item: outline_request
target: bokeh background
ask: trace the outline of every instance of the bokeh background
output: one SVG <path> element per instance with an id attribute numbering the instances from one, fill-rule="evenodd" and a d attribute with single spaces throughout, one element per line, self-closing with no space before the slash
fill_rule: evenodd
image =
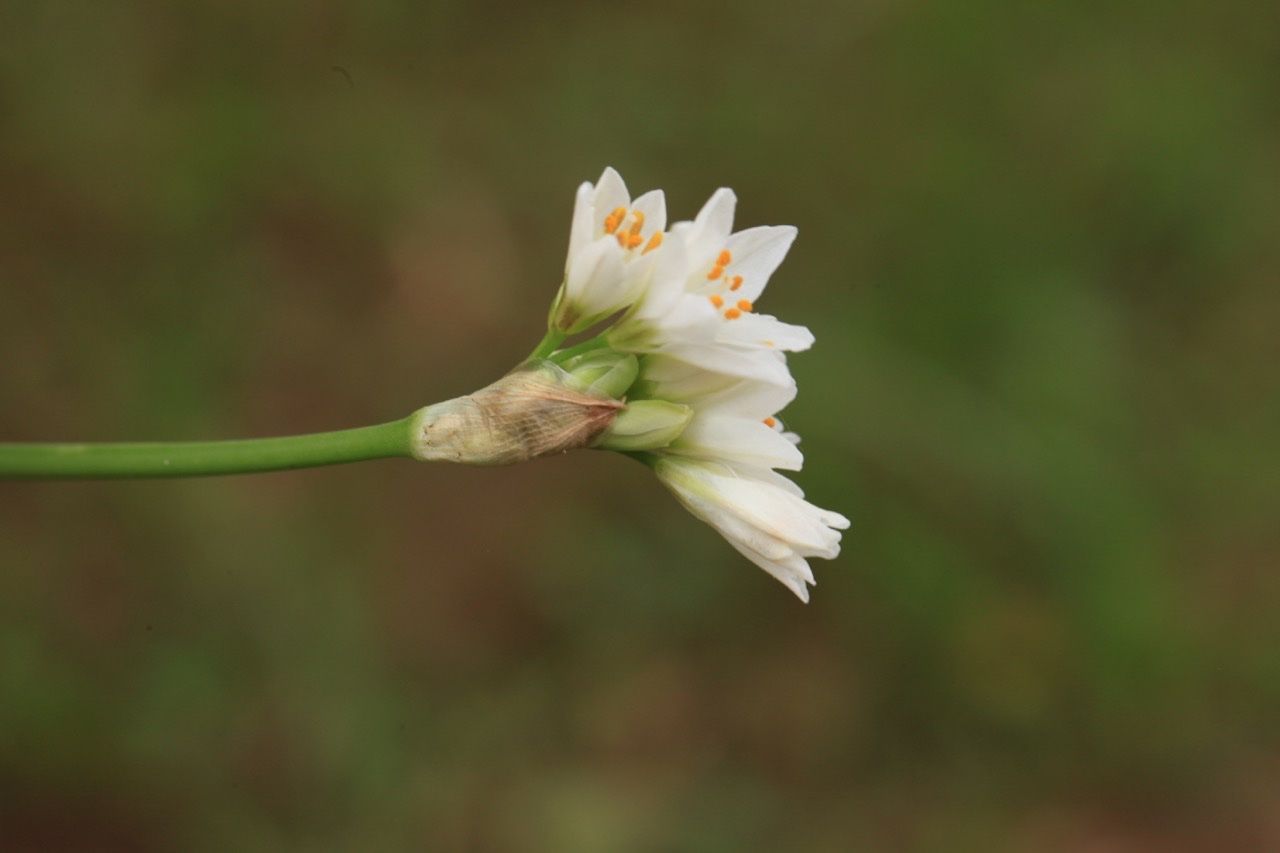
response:
<path id="1" fill-rule="evenodd" d="M 805 439 L 809 497 L 854 519 L 838 561 L 818 564 L 814 602 L 806 607 L 679 508 L 643 467 L 611 454 L 581 453 L 500 471 L 427 467 L 401 461 L 200 482 L 0 483 L 0 848 L 6 850 L 1167 851 L 1280 850 L 1280 6 L 1253 1 L 1034 4 L 929 0 L 651 3 L 360 2 L 104 3 L 9 0 L 0 5 L 0 440 L 197 439 L 283 434 L 377 423 L 490 382 L 533 348 L 560 276 L 574 188 L 613 164 L 636 191 L 664 187 L 674 217 L 689 218 L 718 185 L 738 190 L 740 225 L 795 223 L 801 236 L 759 307 L 815 330 L 818 346 L 792 360 L 802 394 L 785 415 Z"/>

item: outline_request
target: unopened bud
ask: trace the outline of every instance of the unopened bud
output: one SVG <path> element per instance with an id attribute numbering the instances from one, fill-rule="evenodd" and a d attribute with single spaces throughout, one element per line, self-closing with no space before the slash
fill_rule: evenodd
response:
<path id="1" fill-rule="evenodd" d="M 621 399 L 638 377 L 639 363 L 634 355 L 620 353 L 607 349 L 598 349 L 570 358 L 560 365 L 586 388 L 587 393 L 614 399 Z"/>
<path id="2" fill-rule="evenodd" d="M 628 404 L 594 446 L 598 448 L 619 451 L 644 451 L 666 447 L 682 433 L 693 416 L 693 409 L 688 406 L 661 400 L 640 400 Z"/>
<path id="3" fill-rule="evenodd" d="M 496 382 L 472 394 L 420 409 L 415 427 L 413 454 L 419 461 L 446 461 L 483 466 L 496 466 L 516 463 L 592 445 L 610 425 L 625 405 L 614 399 L 588 391 L 589 386 L 548 360 L 529 361 Z"/>

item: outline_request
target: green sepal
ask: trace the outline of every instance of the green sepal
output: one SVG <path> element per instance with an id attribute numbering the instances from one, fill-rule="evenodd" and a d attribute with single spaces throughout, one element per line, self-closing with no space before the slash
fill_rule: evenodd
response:
<path id="1" fill-rule="evenodd" d="M 562 363 L 560 367 L 571 375 L 582 387 L 586 393 L 611 399 L 623 399 L 639 374 L 639 363 L 634 355 L 619 353 L 606 349 L 598 349 L 575 356 Z"/>
<path id="2" fill-rule="evenodd" d="M 662 400 L 642 400 L 626 404 L 626 409 L 619 413 L 610 427 L 593 446 L 597 448 L 630 453 L 664 448 L 672 443 L 686 428 L 694 413 L 691 407 Z"/>

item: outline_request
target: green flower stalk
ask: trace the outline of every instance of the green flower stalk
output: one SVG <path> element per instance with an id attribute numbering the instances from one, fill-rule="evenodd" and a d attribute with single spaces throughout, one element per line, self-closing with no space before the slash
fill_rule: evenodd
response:
<path id="1" fill-rule="evenodd" d="M 400 456 L 410 456 L 415 415 L 390 423 L 354 429 L 295 436 L 256 439 L 194 442 L 81 443 L 0 443 L 0 478 L 59 479 L 122 478 L 165 478 L 250 473 L 314 467 Z"/>
<path id="2" fill-rule="evenodd" d="M 473 393 L 425 407 L 403 419 L 375 426 L 298 436 L 233 441 L 102 444 L 0 444 L 0 478 L 184 477 L 294 469 L 392 457 L 483 466 L 507 465 L 585 448 L 612 450 L 642 461 L 690 512 L 720 532 L 731 545 L 806 601 L 814 579 L 807 559 L 837 557 L 847 518 L 804 501 L 802 490 L 776 470 L 799 470 L 803 462 L 798 436 L 785 430 L 777 415 L 797 394 L 785 353 L 806 350 L 814 341 L 809 330 L 757 312 L 755 304 L 797 235 L 791 226 L 768 226 L 732 231 L 735 197 L 729 189 L 717 190 L 694 220 L 667 225 L 664 195 L 656 190 L 632 199 L 619 174 L 607 168 L 597 184 L 583 183 L 576 196 L 564 276 L 547 317 L 547 333 L 528 359 L 499 380 Z M 567 340 L 602 326 L 600 333 L 564 347 Z"/>

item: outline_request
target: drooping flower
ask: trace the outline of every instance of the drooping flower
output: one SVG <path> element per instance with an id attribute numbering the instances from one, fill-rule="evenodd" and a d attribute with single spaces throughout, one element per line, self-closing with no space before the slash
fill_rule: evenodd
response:
<path id="1" fill-rule="evenodd" d="M 568 334 L 579 332 L 635 302 L 646 283 L 663 241 L 666 222 L 665 199 L 661 190 L 651 191 L 632 201 L 622 178 L 613 168 L 606 168 L 597 184 L 583 183 L 576 195 L 563 283 L 550 312 L 549 328 Z"/>
<path id="2" fill-rule="evenodd" d="M 675 455 L 663 455 L 653 465 L 659 479 L 693 515 L 717 529 L 735 549 L 783 583 L 803 601 L 810 600 L 807 585 L 815 582 L 806 557 L 834 558 L 840 553 L 840 530 L 849 527 L 849 520 L 837 513 L 824 510 L 804 500 L 803 493 L 793 482 L 767 469 L 701 460 Z"/>

